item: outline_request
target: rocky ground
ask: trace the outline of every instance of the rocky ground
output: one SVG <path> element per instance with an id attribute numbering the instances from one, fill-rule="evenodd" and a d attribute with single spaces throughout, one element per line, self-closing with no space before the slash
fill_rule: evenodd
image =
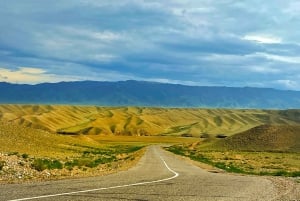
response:
<path id="1" fill-rule="evenodd" d="M 134 157 L 122 156 L 123 160 L 122 159 L 115 162 L 104 164 L 99 165 L 95 168 L 81 167 L 75 167 L 71 169 L 61 168 L 63 169 L 48 169 L 41 171 L 36 170 L 32 166 L 33 159 L 26 156 L 21 156 L 17 154 L 0 153 L 0 184 L 11 183 L 18 183 L 34 181 L 41 181 L 57 179 L 70 178 L 80 177 L 97 176 L 109 174 L 114 172 L 128 169 L 136 164 L 137 162 L 143 154 L 143 150 L 141 150 L 136 153 L 134 153 Z"/>

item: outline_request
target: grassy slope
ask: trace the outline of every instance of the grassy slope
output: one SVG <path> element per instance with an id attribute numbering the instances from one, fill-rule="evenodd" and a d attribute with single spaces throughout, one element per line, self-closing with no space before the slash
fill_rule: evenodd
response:
<path id="1" fill-rule="evenodd" d="M 296 177 L 300 175 L 300 125 L 261 125 L 235 135 L 222 139 L 212 139 L 203 141 L 195 144 L 177 145 L 170 147 L 169 150 L 178 154 L 188 156 L 194 160 L 203 162 L 212 165 L 230 172 L 256 174 L 265 175 L 288 176 Z"/>
<path id="2" fill-rule="evenodd" d="M 104 148 L 104 146 L 92 140 L 77 139 L 70 136 L 54 135 L 46 131 L 26 127 L 18 125 L 12 123 L 0 122 L 0 152 L 4 152 L 8 153 L 17 152 L 21 154 L 25 153 L 32 156 L 43 157 L 49 157 L 62 158 L 70 156 L 76 156 L 81 154 L 87 147 L 96 148 Z"/>
<path id="3" fill-rule="evenodd" d="M 211 145 L 211 147 L 220 149 L 231 150 L 259 151 L 281 151 L 300 152 L 300 126 L 284 125 L 262 125 L 253 128 L 249 130 L 235 135 L 227 138 L 228 139 L 221 140 Z"/>
<path id="4" fill-rule="evenodd" d="M 87 150 L 99 149 L 120 144 L 139 145 L 162 142 L 167 143 L 194 142 L 195 138 L 173 138 L 186 132 L 198 136 L 202 133 L 216 134 L 221 133 L 232 136 L 218 141 L 212 135 L 210 143 L 194 143 L 184 148 L 182 153 L 190 153 L 192 157 L 201 159 L 225 168 L 232 167 L 234 172 L 236 167 L 241 168 L 243 172 L 267 173 L 288 175 L 300 172 L 299 153 L 282 153 L 252 152 L 254 151 L 289 151 L 300 152 L 299 134 L 300 110 L 273 111 L 269 110 L 236 110 L 214 109 L 178 109 L 156 108 L 136 108 L 130 107 L 114 108 L 69 106 L 25 105 L 0 105 L 0 152 L 17 152 L 39 157 L 50 157 L 61 158 L 81 156 Z M 103 134 L 101 135 L 78 135 L 74 136 L 52 135 L 58 131 L 81 134 Z M 215 149 L 213 152 L 203 149 L 203 145 Z M 140 137 L 136 135 L 167 135 L 158 137 L 154 136 Z M 220 148 L 230 150 L 229 152 L 219 152 Z M 135 135 L 130 137 L 118 135 Z"/>
<path id="5" fill-rule="evenodd" d="M 75 134 L 110 135 L 164 135 L 177 136 L 187 133 L 197 137 L 202 133 L 208 133 L 214 135 L 220 133 L 230 135 L 247 130 L 253 127 L 264 124 L 284 124 L 295 125 L 300 123 L 300 110 L 275 111 L 269 110 L 241 110 L 219 109 L 184 109 L 128 107 L 112 108 L 105 107 L 81 106 L 59 106 L 37 105 L 0 105 L 0 119 L 3 121 L 9 121 L 26 127 L 39 128 L 53 132 L 71 133 Z"/>
<path id="6" fill-rule="evenodd" d="M 74 136 L 54 134 L 43 130 L 28 127 L 9 122 L 4 122 L 0 121 L 0 153 L 10 153 L 29 154 L 30 156 L 41 157 L 46 157 L 64 159 L 67 157 L 73 158 L 80 157 L 82 153 L 88 150 L 105 150 L 115 146 L 130 147 L 137 147 L 159 143 L 190 143 L 196 140 L 193 138 L 158 137 L 154 136 L 143 137 L 135 136 L 112 136 L 90 135 L 78 135 Z"/>

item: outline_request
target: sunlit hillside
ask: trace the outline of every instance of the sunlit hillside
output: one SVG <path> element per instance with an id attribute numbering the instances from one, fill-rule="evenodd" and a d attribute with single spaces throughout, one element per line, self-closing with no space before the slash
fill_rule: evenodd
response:
<path id="1" fill-rule="evenodd" d="M 70 136 L 54 135 L 46 131 L 31 128 L 20 125 L 17 125 L 12 123 L 0 122 L 0 151 L 6 153 L 25 153 L 31 155 L 31 156 L 64 158 L 70 156 L 77 156 L 84 150 L 88 147 L 98 148 L 102 148 L 103 146 L 95 141 L 89 139 L 89 140 L 74 138 Z"/>
<path id="2" fill-rule="evenodd" d="M 300 152 L 300 126 L 282 125 L 260 125 L 262 126 L 255 127 L 249 130 L 235 135 L 227 138 L 228 139 L 221 140 L 212 144 L 211 148 L 219 148 L 228 150 L 251 151 L 281 151 Z"/>
<path id="3" fill-rule="evenodd" d="M 53 133 L 68 134 L 117 135 L 132 135 L 136 136 L 159 135 L 169 135 L 173 136 L 190 135 L 198 137 L 205 133 L 211 135 L 224 134 L 229 136 L 263 124 L 279 124 L 296 125 L 300 123 L 300 110 L 249 110 L 213 109 L 159 108 L 129 107 L 106 107 L 84 106 L 24 105 L 0 105 L 0 119 L 5 122 L 9 122 L 27 127 L 43 129 Z"/>

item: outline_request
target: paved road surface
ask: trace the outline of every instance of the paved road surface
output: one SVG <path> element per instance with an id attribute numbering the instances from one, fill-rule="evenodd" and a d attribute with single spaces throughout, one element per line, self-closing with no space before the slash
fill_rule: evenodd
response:
<path id="1" fill-rule="evenodd" d="M 126 171 L 111 175 L 99 177 L 46 182 L 42 182 L 33 184 L 22 184 L 0 185 L 0 200 L 65 200 L 103 200 L 107 201 L 114 200 L 130 200 L 141 201 L 156 200 L 171 201 L 182 200 L 186 201 L 190 200 L 205 201 L 241 201 L 260 200 L 264 201 L 273 200 L 278 196 L 277 191 L 273 183 L 269 180 L 261 177 L 245 176 L 239 176 L 227 174 L 214 173 L 210 173 L 186 162 L 182 160 L 177 156 L 163 150 L 157 146 L 153 146 L 149 148 L 136 167 Z"/>

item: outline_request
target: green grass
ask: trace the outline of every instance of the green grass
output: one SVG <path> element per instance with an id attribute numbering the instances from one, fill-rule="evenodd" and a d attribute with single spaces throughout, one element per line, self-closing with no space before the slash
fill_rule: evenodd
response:
<path id="1" fill-rule="evenodd" d="M 48 169 L 62 169 L 63 167 L 63 163 L 58 160 L 42 159 L 35 159 L 31 165 L 33 169 L 35 169 L 39 171 L 42 171 Z"/>
<path id="2" fill-rule="evenodd" d="M 247 173 L 241 169 L 237 167 L 232 164 L 227 164 L 223 162 L 215 162 L 210 159 L 202 154 L 200 154 L 190 153 L 181 146 L 172 146 L 168 148 L 166 148 L 167 150 L 179 155 L 187 156 L 193 160 L 208 164 L 216 167 L 220 169 L 226 170 L 227 172 L 242 173 Z"/>
<path id="3" fill-rule="evenodd" d="M 300 171 L 290 172 L 283 170 L 278 170 L 280 171 L 270 172 L 260 172 L 259 175 L 275 176 L 279 176 L 292 177 L 300 177 Z"/>
<path id="4" fill-rule="evenodd" d="M 165 149 L 179 155 L 187 156 L 193 160 L 208 164 L 217 168 L 222 169 L 228 172 L 247 174 L 260 175 L 278 176 L 293 177 L 300 177 L 300 157 L 298 153 L 274 152 L 262 152 L 230 151 L 225 152 L 219 151 L 215 151 L 197 150 L 193 150 L 189 149 L 189 146 L 175 145 Z"/>
<path id="5" fill-rule="evenodd" d="M 85 149 L 81 156 L 73 159 L 66 160 L 48 159 L 38 158 L 33 160 L 31 166 L 38 171 L 42 171 L 47 169 L 51 170 L 52 169 L 60 169 L 65 168 L 71 170 L 76 167 L 81 168 L 94 168 L 102 164 L 109 164 L 115 161 L 122 160 L 130 159 L 133 157 L 129 155 L 143 148 L 143 146 L 118 145 L 108 147 L 104 148 L 97 148 L 86 146 L 80 146 Z M 121 154 L 126 155 L 125 157 L 121 158 L 116 158 Z M 81 145 L 76 145 L 79 146 Z"/>

